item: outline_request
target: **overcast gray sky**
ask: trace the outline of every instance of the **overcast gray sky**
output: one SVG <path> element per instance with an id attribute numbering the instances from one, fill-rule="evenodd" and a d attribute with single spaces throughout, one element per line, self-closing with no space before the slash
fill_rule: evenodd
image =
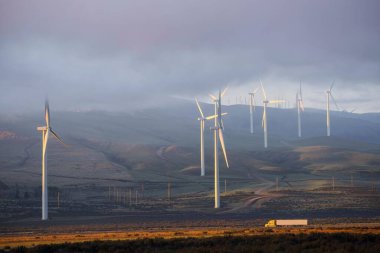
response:
<path id="1" fill-rule="evenodd" d="M 2 0 L 0 6 L 0 111 L 8 110 L 20 112 L 37 109 L 43 106 L 43 99 L 47 93 L 54 108 L 61 110 L 84 110 L 93 109 L 116 110 L 131 110 L 165 103 L 170 96 L 190 98 L 197 96 L 201 98 L 221 87 L 229 85 L 229 96 L 232 103 L 235 96 L 245 96 L 248 91 L 257 87 L 259 78 L 263 80 L 269 95 L 275 98 L 279 96 L 293 100 L 300 78 L 304 85 L 304 100 L 307 107 L 323 108 L 325 96 L 324 92 L 334 79 L 336 83 L 334 90 L 338 103 L 349 110 L 357 107 L 359 112 L 380 111 L 378 96 L 380 92 L 380 1 L 321 0 L 315 1 L 301 1 L 195 0 L 183 1 L 173 0 L 99 1 L 95 0 L 49 1 L 8 1 Z"/>

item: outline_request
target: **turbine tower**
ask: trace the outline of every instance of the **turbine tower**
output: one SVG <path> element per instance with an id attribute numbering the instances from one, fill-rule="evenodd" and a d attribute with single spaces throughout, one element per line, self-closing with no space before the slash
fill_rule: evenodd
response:
<path id="1" fill-rule="evenodd" d="M 52 129 L 50 125 L 50 119 L 49 104 L 47 99 L 45 102 L 45 116 L 46 126 L 37 127 L 37 131 L 41 131 L 42 135 L 42 220 L 47 220 L 48 218 L 48 193 L 47 162 L 47 147 L 49 135 L 49 133 L 51 133 L 62 143 L 66 146 L 64 142 L 62 140 Z"/>
<path id="2" fill-rule="evenodd" d="M 267 114 L 266 112 L 268 104 L 277 104 L 282 103 L 285 101 L 283 100 L 268 100 L 262 83 L 260 79 L 260 82 L 264 99 L 263 100 L 263 111 L 262 126 L 264 130 L 264 148 L 267 148 L 268 146 L 268 137 L 267 120 Z"/>
<path id="3" fill-rule="evenodd" d="M 201 176 L 204 176 L 205 174 L 205 169 L 204 150 L 204 133 L 205 121 L 213 119 L 217 117 L 217 115 L 213 115 L 211 116 L 205 117 L 203 112 L 197 99 L 195 98 L 196 103 L 198 108 L 199 114 L 200 112 L 200 117 L 198 117 L 198 119 L 200 122 L 200 138 L 201 162 Z M 227 114 L 225 113 L 221 114 L 223 115 Z"/>
<path id="4" fill-rule="evenodd" d="M 334 103 L 337 109 L 339 109 L 339 108 L 332 94 L 332 90 L 335 81 L 333 81 L 331 87 L 330 85 L 330 89 L 326 91 L 327 102 L 326 109 L 326 120 L 327 132 L 327 136 L 330 136 L 330 103 L 330 98 Z"/>
<path id="5" fill-rule="evenodd" d="M 229 168 L 229 166 L 225 146 L 223 134 L 223 129 L 224 129 L 223 125 L 221 109 L 221 99 L 225 93 L 227 89 L 225 89 L 222 93 L 219 89 L 219 93 L 218 98 L 212 95 L 209 95 L 215 104 L 215 115 L 216 115 L 213 128 L 210 129 L 214 131 L 214 202 L 215 200 L 214 208 L 220 208 L 220 202 L 219 167 L 219 140 L 221 145 L 221 146 L 226 164 L 227 168 Z"/>
<path id="6" fill-rule="evenodd" d="M 302 112 L 304 111 L 304 107 L 302 95 L 302 91 L 301 80 L 300 83 L 299 91 L 297 91 L 296 98 L 297 109 L 298 117 L 298 137 L 300 138 L 302 137 L 301 122 L 301 110 Z"/>
<path id="7" fill-rule="evenodd" d="M 255 102 L 254 97 L 257 91 L 257 89 L 256 89 L 252 92 L 248 93 L 250 97 L 249 103 L 250 102 L 249 108 L 250 110 L 250 133 L 252 134 L 254 133 L 253 124 L 253 112 L 255 109 Z"/>

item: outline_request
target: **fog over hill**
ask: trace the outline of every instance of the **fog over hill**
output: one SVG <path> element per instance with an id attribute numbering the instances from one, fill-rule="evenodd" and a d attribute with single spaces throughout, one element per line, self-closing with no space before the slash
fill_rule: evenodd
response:
<path id="1" fill-rule="evenodd" d="M 53 109 L 51 113 L 53 127 L 68 143 L 70 138 L 137 144 L 160 145 L 166 145 L 173 144 L 192 147 L 197 146 L 199 141 L 199 128 L 198 113 L 195 103 L 188 101 L 178 101 L 172 106 L 147 109 L 132 113 L 96 111 L 82 112 L 57 112 Z M 247 148 L 252 147 L 261 148 L 263 140 L 263 131 L 261 127 L 262 107 L 257 105 L 254 114 L 254 129 L 255 133 L 252 137 L 249 131 L 249 109 L 247 105 L 232 105 L 223 107 L 223 111 L 229 113 L 224 118 L 226 140 L 229 148 Z M 380 144 L 380 113 L 370 113 L 362 114 L 333 111 L 331 115 L 331 129 L 332 137 L 367 143 Z M 272 146 L 283 146 L 283 141 L 293 141 L 298 140 L 297 133 L 297 116 L 296 109 L 292 108 L 288 109 L 268 108 L 268 121 L 269 141 Z M 0 131 L 14 132 L 17 136 L 39 138 L 36 127 L 44 124 L 43 112 L 38 114 L 30 113 L 10 119 L 6 117 L 0 118 Z M 302 115 L 302 139 L 326 137 L 326 111 L 307 108 Z M 209 129 L 214 121 L 210 121 L 205 124 L 206 143 L 211 142 L 212 134 Z M 202 104 L 205 115 L 212 115 L 214 108 L 212 104 Z"/>

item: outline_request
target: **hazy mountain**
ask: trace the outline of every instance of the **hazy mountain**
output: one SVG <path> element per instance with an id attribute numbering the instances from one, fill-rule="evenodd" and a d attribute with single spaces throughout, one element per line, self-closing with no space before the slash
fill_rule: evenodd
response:
<path id="1" fill-rule="evenodd" d="M 68 143 L 70 139 L 85 139 L 124 143 L 158 145 L 173 144 L 192 147 L 197 146 L 199 142 L 199 125 L 197 109 L 195 103 L 184 101 L 171 107 L 142 110 L 138 112 L 132 113 L 92 111 L 88 112 L 51 112 L 52 126 Z M 331 116 L 331 135 L 338 138 L 376 144 L 380 144 L 380 113 L 373 113 L 361 114 L 332 111 Z M 226 140 L 230 142 L 229 147 L 243 148 L 252 146 L 258 148 L 262 147 L 262 130 L 261 125 L 262 107 L 257 106 L 254 115 L 254 124 L 255 136 L 250 136 L 249 131 L 249 108 L 245 105 L 223 106 L 223 111 L 229 113 L 224 118 Z M 288 109 L 268 108 L 268 120 L 269 142 L 276 146 L 281 146 L 283 141 L 297 140 L 297 114 L 295 109 Z M 10 120 L 6 118 L 0 119 L 0 131 L 8 131 L 24 137 L 39 137 L 36 127 L 44 124 L 43 112 L 39 114 L 31 114 L 15 117 Z M 302 130 L 303 138 L 313 138 L 326 136 L 326 118 L 325 111 L 306 108 L 302 116 Z M 206 136 L 206 144 L 211 141 L 212 135 L 210 128 L 214 121 L 206 122 L 205 132 Z M 201 104 L 206 115 L 213 114 L 213 105 L 207 104 Z"/>
<path id="2" fill-rule="evenodd" d="M 61 112 L 51 111 L 51 123 L 53 128 L 65 141 L 69 147 L 63 147 L 52 136 L 49 142 L 48 159 L 50 180 L 56 185 L 96 184 L 101 185 L 141 181 L 152 181 L 167 182 L 168 180 L 192 182 L 199 182 L 199 128 L 198 113 L 195 103 L 187 101 L 177 102 L 174 106 L 157 108 L 131 113 L 98 111 L 82 112 Z M 249 134 L 249 108 L 245 105 L 223 106 L 223 110 L 229 114 L 224 117 L 226 145 L 231 168 L 227 169 L 221 162 L 221 172 L 225 177 L 254 180 L 259 174 L 261 178 L 293 174 L 296 179 L 303 173 L 312 178 L 324 173 L 343 173 L 346 177 L 347 171 L 356 171 L 365 178 L 376 169 L 380 162 L 377 157 L 380 150 L 380 124 L 376 122 L 380 114 L 356 114 L 341 112 L 331 112 L 332 136 L 326 138 L 325 119 L 325 111 L 308 109 L 302 114 L 303 138 L 297 138 L 296 109 L 268 108 L 269 148 L 264 151 L 261 125 L 262 107 L 256 107 L 254 118 L 255 124 L 255 135 Z M 29 114 L 21 116 L 3 117 L 0 121 L 0 159 L 0 175 L 5 185 L 22 184 L 34 186 L 40 184 L 41 162 L 41 137 L 36 127 L 44 124 L 44 116 L 42 112 L 38 114 Z M 210 180 L 213 158 L 213 135 L 210 128 L 214 122 L 206 123 L 205 132 L 206 176 L 203 180 Z M 213 105 L 202 104 L 205 115 L 213 114 Z"/>

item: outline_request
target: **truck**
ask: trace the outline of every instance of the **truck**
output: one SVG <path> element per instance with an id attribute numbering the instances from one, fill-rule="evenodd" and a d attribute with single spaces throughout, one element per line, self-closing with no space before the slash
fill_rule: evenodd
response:
<path id="1" fill-rule="evenodd" d="M 269 228 L 273 227 L 282 226 L 307 226 L 308 224 L 308 220 L 306 219 L 293 219 L 289 220 L 269 220 L 265 225 L 265 227 L 269 227 Z"/>

